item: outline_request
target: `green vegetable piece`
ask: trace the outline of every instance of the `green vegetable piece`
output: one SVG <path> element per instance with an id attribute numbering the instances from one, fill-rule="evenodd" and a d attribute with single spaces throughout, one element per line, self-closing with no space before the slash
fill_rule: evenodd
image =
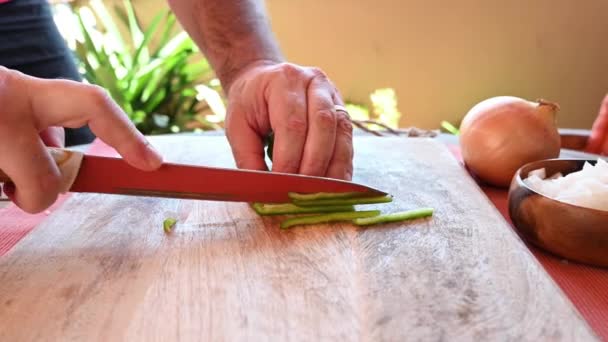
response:
<path id="1" fill-rule="evenodd" d="M 164 230 L 166 233 L 170 233 L 174 227 L 177 221 L 175 218 L 168 218 L 164 220 L 163 225 Z"/>
<path id="2" fill-rule="evenodd" d="M 291 192 L 288 195 L 290 199 L 297 201 L 311 201 L 331 199 L 347 199 L 351 198 L 360 197 L 364 195 L 364 194 L 356 192 L 334 193 L 321 192 L 319 193 L 303 194 L 299 193 Z"/>
<path id="3" fill-rule="evenodd" d="M 281 229 L 286 229 L 298 225 L 308 225 L 322 223 L 326 223 L 340 221 L 350 221 L 354 219 L 361 218 L 377 216 L 381 213 L 379 210 L 372 210 L 368 211 L 341 212 L 337 212 L 321 215 L 307 216 L 303 216 L 291 218 L 283 221 L 280 225 Z"/>
<path id="4" fill-rule="evenodd" d="M 441 122 L 441 127 L 445 129 L 448 132 L 454 135 L 459 135 L 460 133 L 459 129 L 450 123 L 451 122 L 444 121 Z"/>
<path id="5" fill-rule="evenodd" d="M 383 223 L 393 222 L 397 222 L 427 217 L 433 215 L 434 209 L 432 208 L 422 208 L 418 209 L 400 212 L 382 215 L 366 218 L 359 218 L 352 220 L 355 224 L 360 226 L 364 226 Z"/>
<path id="6" fill-rule="evenodd" d="M 344 205 L 355 205 L 366 204 L 385 203 L 392 202 L 392 197 L 388 195 L 387 196 L 365 197 L 350 198 L 340 199 L 341 198 L 333 199 L 309 200 L 305 201 L 297 200 L 293 200 L 293 203 L 298 206 L 305 207 L 313 206 Z"/>
<path id="7" fill-rule="evenodd" d="M 350 212 L 355 211 L 354 206 L 350 205 L 341 206 L 301 207 L 291 203 L 273 204 L 253 203 L 252 206 L 256 213 L 263 216 L 270 215 L 278 215 L 301 214 L 309 213 L 312 214 L 317 213 L 340 212 Z"/>

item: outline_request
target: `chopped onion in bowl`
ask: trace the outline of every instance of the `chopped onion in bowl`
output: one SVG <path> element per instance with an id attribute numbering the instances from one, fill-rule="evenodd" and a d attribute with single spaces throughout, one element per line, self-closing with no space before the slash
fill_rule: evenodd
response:
<path id="1" fill-rule="evenodd" d="M 608 211 L 608 162 L 599 158 L 595 166 L 586 162 L 582 170 L 564 176 L 558 173 L 547 178 L 546 171 L 544 168 L 531 171 L 528 175 L 524 182 L 532 189 L 546 196 L 562 202 L 584 207 L 601 210 Z"/>

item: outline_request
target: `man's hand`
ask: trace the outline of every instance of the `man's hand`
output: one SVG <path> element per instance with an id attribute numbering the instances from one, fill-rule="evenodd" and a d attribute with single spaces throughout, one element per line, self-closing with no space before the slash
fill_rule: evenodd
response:
<path id="1" fill-rule="evenodd" d="M 238 167 L 262 170 L 267 168 L 264 162 L 263 138 L 272 131 L 274 135 L 273 171 L 352 179 L 352 125 L 344 112 L 336 112 L 334 105 L 342 105 L 342 101 L 336 89 L 322 72 L 316 69 L 285 63 L 267 19 L 263 0 L 169 0 L 170 5 L 182 25 L 201 49 L 209 60 L 228 95 L 227 133 Z"/>
<path id="2" fill-rule="evenodd" d="M 31 213 L 40 212 L 52 204 L 58 196 L 60 181 L 60 171 L 45 147 L 45 143 L 52 146 L 63 146 L 63 130 L 57 126 L 75 128 L 80 127 L 88 123 L 95 134 L 118 151 L 125 160 L 133 166 L 145 170 L 157 169 L 162 162 L 160 155 L 152 148 L 119 108 L 101 88 L 76 82 L 63 80 L 46 80 L 30 77 L 15 71 L 0 67 L 0 169 L 4 171 L 14 183 L 4 185 L 4 191 L 20 208 Z"/>
<path id="3" fill-rule="evenodd" d="M 598 154 L 604 155 L 608 155 L 608 95 L 606 95 L 601 105 L 598 116 L 593 125 L 591 135 L 585 151 Z"/>
<path id="4" fill-rule="evenodd" d="M 352 125 L 346 113 L 335 110 L 335 105 L 343 105 L 343 101 L 334 86 L 323 72 L 315 68 L 308 68 L 286 63 L 256 63 L 236 77 L 229 90 L 229 103 L 226 121 L 226 131 L 238 168 L 265 170 L 263 140 L 270 132 L 274 132 L 273 164 L 272 171 L 338 178 L 350 180 L 353 172 L 352 165 L 353 152 L 352 141 Z"/>

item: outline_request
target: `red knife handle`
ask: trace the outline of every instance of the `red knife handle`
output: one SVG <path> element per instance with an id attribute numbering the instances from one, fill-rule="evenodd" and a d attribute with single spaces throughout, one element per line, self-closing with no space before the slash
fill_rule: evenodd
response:
<path id="1" fill-rule="evenodd" d="M 60 191 L 63 193 L 68 191 L 76 178 L 84 155 L 83 153 L 76 151 L 48 147 L 47 149 L 57 165 L 61 174 L 61 184 Z M 0 169 L 0 183 L 11 182 L 11 179 Z"/>

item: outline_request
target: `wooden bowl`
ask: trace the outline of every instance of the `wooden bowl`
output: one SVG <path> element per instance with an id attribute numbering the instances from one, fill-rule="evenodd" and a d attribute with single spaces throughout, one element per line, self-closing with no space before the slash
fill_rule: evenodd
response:
<path id="1" fill-rule="evenodd" d="M 564 175 L 581 170 L 585 162 L 595 165 L 596 161 L 592 160 L 568 159 L 550 159 L 530 163 L 523 166 L 515 174 L 509 190 L 509 214 L 515 226 L 522 234 L 525 239 L 540 248 L 569 260 L 596 266 L 608 267 L 608 211 L 586 208 L 558 201 L 543 195 L 533 190 L 522 181 L 527 177 L 529 172 L 536 169 L 545 168 L 547 176 L 560 172 Z"/>

